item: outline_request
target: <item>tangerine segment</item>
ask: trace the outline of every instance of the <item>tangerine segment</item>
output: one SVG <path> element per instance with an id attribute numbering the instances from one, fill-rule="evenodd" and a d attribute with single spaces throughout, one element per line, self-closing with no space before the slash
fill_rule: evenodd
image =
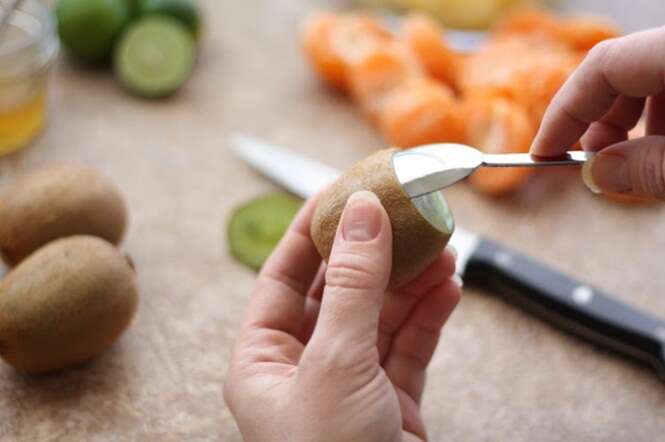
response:
<path id="1" fill-rule="evenodd" d="M 493 40 L 475 54 L 467 57 L 463 63 L 459 82 L 460 88 L 465 96 L 485 98 L 489 96 L 502 97 L 515 101 L 525 108 L 532 118 L 535 125 L 539 124 L 547 106 L 557 91 L 580 62 L 580 55 L 559 44 L 512 36 Z"/>
<path id="2" fill-rule="evenodd" d="M 435 80 L 424 77 L 413 77 L 400 85 L 388 98 L 379 118 L 379 124 L 384 137 L 392 144 L 399 147 L 409 147 L 418 145 L 444 141 L 459 142 L 463 141 L 465 133 L 460 104 L 456 99 L 452 90 L 447 86 Z"/>
<path id="3" fill-rule="evenodd" d="M 403 83 L 409 78 L 422 74 L 418 65 L 409 55 L 403 46 L 393 42 L 369 50 L 348 65 L 348 81 L 351 94 L 358 106 L 374 123 L 378 123 L 379 116 L 389 96 Z"/>
<path id="4" fill-rule="evenodd" d="M 582 51 L 587 51 L 599 42 L 619 35 L 617 27 L 610 22 L 591 15 L 579 15 L 563 18 L 558 17 L 546 11 L 532 8 L 524 8 L 516 11 L 503 17 L 493 29 L 493 35 L 525 35 L 560 42 L 575 50 Z"/>
<path id="5" fill-rule="evenodd" d="M 577 15 L 568 18 L 562 21 L 557 28 L 559 40 L 580 51 L 588 51 L 595 45 L 604 40 L 614 38 L 618 36 L 619 32 L 616 26 L 610 22 L 593 16 Z"/>
<path id="6" fill-rule="evenodd" d="M 551 51 L 548 55 L 543 54 L 541 61 L 545 62 L 546 57 L 549 64 L 541 65 L 535 63 L 525 66 L 515 74 L 513 96 L 518 103 L 525 107 L 535 126 L 539 126 L 546 109 L 557 92 L 576 68 L 581 60 L 576 53 Z"/>
<path id="7" fill-rule="evenodd" d="M 527 152 L 535 133 L 534 126 L 526 110 L 518 104 L 506 99 L 487 99 L 485 100 L 470 100 L 464 103 L 464 113 L 466 120 L 466 139 L 468 143 L 487 153 L 516 153 Z M 474 189 L 484 194 L 495 196 L 510 194 L 521 188 L 533 170 L 529 168 L 482 168 L 470 176 L 469 181 Z"/>
<path id="8" fill-rule="evenodd" d="M 338 26 L 331 36 L 331 45 L 334 52 L 338 53 L 345 62 L 347 64 L 362 56 L 366 51 L 371 50 L 377 46 L 385 44 L 393 40 L 393 36 L 374 18 L 366 14 L 360 13 L 348 13 L 340 16 L 340 20 Z"/>
<path id="9" fill-rule="evenodd" d="M 506 37 L 492 40 L 478 49 L 475 53 L 471 54 L 464 58 L 461 64 L 458 79 L 458 85 L 463 95 L 486 94 L 490 91 L 494 95 L 501 95 L 511 99 L 514 87 L 514 73 L 520 66 L 524 64 L 533 51 L 530 43 L 525 38 L 511 37 Z"/>
<path id="10" fill-rule="evenodd" d="M 317 74 L 327 83 L 334 88 L 346 91 L 347 85 L 347 71 L 348 63 L 358 57 L 365 51 L 391 39 L 391 35 L 374 19 L 366 15 L 358 14 L 339 15 L 329 12 L 322 12 L 311 16 L 305 20 L 301 38 L 304 52 Z"/>
<path id="11" fill-rule="evenodd" d="M 303 48 L 305 54 L 316 73 L 327 83 L 334 88 L 342 90 L 345 86 L 346 78 L 345 71 L 346 69 L 344 61 L 333 49 L 331 43 L 331 36 L 339 21 L 339 17 L 332 13 L 324 12 L 308 17 L 305 21 L 302 29 L 301 36 Z"/>
<path id="12" fill-rule="evenodd" d="M 456 82 L 458 62 L 458 56 L 447 44 L 444 39 L 441 27 L 435 22 L 424 14 L 412 14 L 405 19 L 401 31 L 401 37 L 408 48 L 412 52 L 427 74 L 447 84 L 456 89 Z"/>
<path id="13" fill-rule="evenodd" d="M 553 14 L 541 9 L 525 7 L 513 11 L 505 15 L 496 22 L 491 31 L 493 35 L 509 35 L 522 34 L 539 35 L 546 38 L 550 38 L 555 35 L 558 24 L 557 17 Z"/>

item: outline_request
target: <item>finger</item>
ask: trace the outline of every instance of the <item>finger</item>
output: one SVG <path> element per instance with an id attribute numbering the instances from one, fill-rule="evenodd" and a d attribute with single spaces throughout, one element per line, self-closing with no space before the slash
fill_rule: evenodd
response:
<path id="1" fill-rule="evenodd" d="M 311 339 L 303 355 L 303 361 L 309 357 L 319 365 L 326 365 L 325 361 L 332 362 L 337 366 L 347 366 L 376 353 L 376 345 L 379 314 L 390 274 L 392 257 L 392 232 L 388 217 L 378 198 L 370 192 L 357 192 L 350 197 L 344 210 L 329 260 L 325 277 L 326 281 L 318 319 Z"/>
<path id="2" fill-rule="evenodd" d="M 305 304 L 304 319 L 298 337 L 299 341 L 305 346 L 310 340 L 316 324 L 320 310 L 321 301 L 311 297 L 307 297 Z"/>
<path id="3" fill-rule="evenodd" d="M 438 343 L 441 329 L 459 301 L 461 294 L 461 289 L 453 280 L 447 280 L 430 291 L 418 304 L 404 325 L 398 332 L 393 341 L 388 357 L 384 366 L 386 373 L 394 385 L 402 389 L 419 404 L 425 381 L 425 372 Z"/>
<path id="4" fill-rule="evenodd" d="M 608 146 L 628 139 L 628 132 L 636 125 L 640 118 L 644 107 L 645 99 L 640 97 L 633 97 L 619 96 L 615 101 L 609 111 L 599 120 L 591 124 L 581 140 L 582 145 L 585 150 L 593 151 L 597 151 Z"/>
<path id="5" fill-rule="evenodd" d="M 432 288 L 452 276 L 455 266 L 455 259 L 451 251 L 445 251 L 420 275 L 399 290 L 386 293 L 379 323 L 379 333 L 377 346 L 379 351 L 380 359 L 383 362 L 388 352 L 394 334 L 404 323 L 420 299 Z"/>
<path id="6" fill-rule="evenodd" d="M 327 267 L 326 263 L 322 262 L 318 270 L 315 278 L 312 284 L 307 293 L 307 297 L 320 301 L 322 297 L 323 291 L 325 284 L 325 274 Z"/>
<path id="7" fill-rule="evenodd" d="M 665 136 L 647 136 L 619 143 L 602 150 L 584 165 L 583 175 L 588 186 L 595 192 L 622 193 L 631 194 L 637 196 L 665 200 Z"/>
<path id="8" fill-rule="evenodd" d="M 283 238 L 264 266 L 259 275 L 254 295 L 250 305 L 245 327 L 278 330 L 294 335 L 300 330 L 304 312 L 305 296 L 317 272 L 321 259 L 309 235 L 309 227 L 316 204 L 316 199 L 312 198 L 304 206 L 294 220 Z"/>
<path id="9" fill-rule="evenodd" d="M 556 156 L 562 154 L 580 138 L 591 123 L 601 118 L 611 107 L 617 96 L 645 97 L 657 94 L 665 90 L 665 56 L 662 56 L 665 46 L 665 27 L 637 33 L 617 39 L 607 40 L 595 46 L 581 64 L 554 97 L 544 116 L 539 130 L 531 147 L 531 153 L 542 156 Z"/>
<path id="10" fill-rule="evenodd" d="M 428 439 L 421 437 L 420 437 L 413 433 L 405 430 L 402 435 L 402 441 L 405 442 L 422 442 Z M 424 424 L 423 427 L 424 429 Z"/>
<path id="11" fill-rule="evenodd" d="M 646 121 L 646 135 L 665 135 L 665 92 L 658 95 L 650 97 L 647 102 Z"/>
<path id="12" fill-rule="evenodd" d="M 427 441 L 427 431 L 421 414 L 419 405 L 413 399 L 413 398 L 397 387 L 396 391 L 401 413 L 402 414 L 403 442 L 416 441 Z"/>
<path id="13" fill-rule="evenodd" d="M 313 283 L 308 292 L 305 304 L 304 318 L 298 338 L 304 345 L 308 342 L 314 329 L 320 308 L 320 303 L 325 282 L 325 276 L 326 264 L 322 262 Z"/>
<path id="14" fill-rule="evenodd" d="M 456 255 L 449 249 L 445 249 L 429 267 L 413 280 L 400 288 L 399 291 L 406 294 L 421 293 L 425 293 L 430 289 L 451 277 L 455 271 L 455 265 Z"/>

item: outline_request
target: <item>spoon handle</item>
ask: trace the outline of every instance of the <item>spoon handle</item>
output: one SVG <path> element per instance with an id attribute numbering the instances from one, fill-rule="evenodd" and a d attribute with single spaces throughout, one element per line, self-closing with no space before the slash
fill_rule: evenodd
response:
<path id="1" fill-rule="evenodd" d="M 9 0 L 0 13 L 0 40 L 3 34 L 6 29 L 13 14 L 14 10 L 18 8 L 23 0 Z"/>
<path id="2" fill-rule="evenodd" d="M 581 165 L 589 159 L 592 154 L 582 151 L 569 151 L 560 157 L 546 158 L 533 156 L 527 153 L 499 154 L 484 154 L 482 166 L 489 167 L 537 167 L 558 166 Z"/>

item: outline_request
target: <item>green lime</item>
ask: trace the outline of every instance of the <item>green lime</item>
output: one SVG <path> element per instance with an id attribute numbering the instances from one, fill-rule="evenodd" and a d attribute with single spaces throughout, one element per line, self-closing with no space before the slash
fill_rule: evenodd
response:
<path id="1" fill-rule="evenodd" d="M 152 15 L 156 14 L 169 16 L 179 21 L 187 27 L 197 39 L 201 26 L 201 15 L 197 6 L 192 0 L 138 0 L 141 2 L 140 11 L 142 15 Z"/>
<path id="2" fill-rule="evenodd" d="M 174 92 L 186 81 L 190 74 L 194 65 L 196 57 L 196 49 L 194 40 L 189 31 L 181 24 L 172 18 L 160 16 L 142 18 L 131 25 L 125 33 L 118 44 L 115 54 L 114 66 L 117 77 L 126 88 L 137 95 L 147 97 L 162 97 Z"/>
<path id="3" fill-rule="evenodd" d="M 58 31 L 63 45 L 70 54 L 84 61 L 91 62 L 101 62 L 110 56 L 116 38 L 127 22 L 129 17 L 128 9 L 125 0 L 59 0 L 55 9 L 58 22 Z"/>
<path id="4" fill-rule="evenodd" d="M 140 13 L 140 0 L 124 0 L 127 5 L 130 17 L 133 17 L 131 18 L 137 17 Z"/>
<path id="5" fill-rule="evenodd" d="M 230 251 L 235 258 L 244 264 L 254 269 L 259 270 L 280 240 L 284 234 L 301 205 L 299 200 L 285 193 L 270 193 L 253 200 L 235 209 L 230 218 L 227 228 L 227 234 Z"/>

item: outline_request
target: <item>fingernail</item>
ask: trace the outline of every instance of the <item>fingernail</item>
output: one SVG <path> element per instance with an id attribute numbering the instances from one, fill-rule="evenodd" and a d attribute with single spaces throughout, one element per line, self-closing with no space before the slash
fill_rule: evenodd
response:
<path id="1" fill-rule="evenodd" d="M 377 237 L 381 229 L 382 219 L 380 209 L 380 201 L 373 193 L 365 191 L 361 191 L 353 194 L 348 200 L 343 213 L 342 226 L 342 236 L 345 241 L 354 242 L 364 242 L 369 241 Z"/>
<path id="2" fill-rule="evenodd" d="M 463 288 L 464 285 L 463 280 L 459 274 L 454 274 L 451 278 L 453 282 L 455 282 L 458 286 L 459 288 Z"/>
<path id="3" fill-rule="evenodd" d="M 592 174 L 591 172 L 593 163 L 596 157 L 595 153 L 588 153 L 589 156 L 587 160 L 583 165 L 582 170 L 582 179 L 587 188 L 594 194 L 600 194 L 602 191 L 596 184 L 593 180 Z"/>
<path id="4" fill-rule="evenodd" d="M 632 187 L 628 170 L 628 164 L 624 157 L 613 154 L 605 154 L 599 153 L 586 162 L 583 168 L 582 174 L 584 182 L 591 191 L 595 193 L 601 193 L 602 191 L 615 192 L 625 192 L 630 191 Z"/>

